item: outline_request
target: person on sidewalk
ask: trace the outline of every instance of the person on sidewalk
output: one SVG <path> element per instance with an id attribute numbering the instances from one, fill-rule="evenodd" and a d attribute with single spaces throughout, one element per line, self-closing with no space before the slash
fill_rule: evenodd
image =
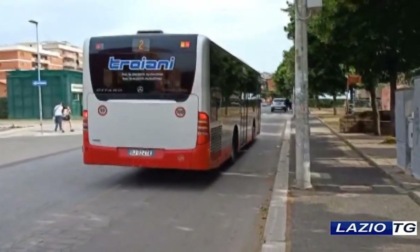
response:
<path id="1" fill-rule="evenodd" d="M 72 128 L 71 119 L 71 111 L 70 106 L 64 106 L 63 113 L 63 121 L 67 121 L 69 125 L 70 131 L 70 132 L 74 132 L 74 129 Z"/>
<path id="2" fill-rule="evenodd" d="M 58 127 L 62 133 L 63 132 L 64 134 L 64 130 L 62 129 L 63 111 L 63 106 L 61 101 L 60 103 L 55 106 L 54 109 L 54 113 L 53 111 L 55 124 L 55 130 L 53 131 L 57 132 Z"/>
<path id="3" fill-rule="evenodd" d="M 287 98 L 286 97 L 285 103 L 287 110 L 287 111 L 291 111 L 292 107 L 292 105 L 291 101 Z"/>

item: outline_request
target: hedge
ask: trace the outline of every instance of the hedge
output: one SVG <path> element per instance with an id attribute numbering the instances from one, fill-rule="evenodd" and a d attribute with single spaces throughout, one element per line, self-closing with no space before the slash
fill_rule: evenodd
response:
<path id="1" fill-rule="evenodd" d="M 313 107 L 328 108 L 332 108 L 334 103 L 332 99 L 331 100 L 325 99 L 319 99 L 317 104 L 316 99 L 310 99 L 309 102 L 309 107 Z M 344 106 L 345 102 L 345 100 L 343 99 L 337 99 L 335 103 L 335 107 L 337 107 Z"/>

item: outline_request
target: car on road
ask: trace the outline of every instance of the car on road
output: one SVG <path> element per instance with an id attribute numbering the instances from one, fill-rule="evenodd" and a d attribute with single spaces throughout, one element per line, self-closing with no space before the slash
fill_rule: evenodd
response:
<path id="1" fill-rule="evenodd" d="M 286 99 L 287 98 L 274 98 L 271 105 L 271 112 L 273 112 L 277 110 L 281 110 L 285 112 L 287 112 Z"/>

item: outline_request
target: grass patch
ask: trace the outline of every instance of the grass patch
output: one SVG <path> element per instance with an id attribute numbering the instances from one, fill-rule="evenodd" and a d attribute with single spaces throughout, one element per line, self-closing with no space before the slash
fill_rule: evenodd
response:
<path id="1" fill-rule="evenodd" d="M 396 138 L 392 136 L 388 136 L 379 144 L 396 144 Z"/>
<path id="2" fill-rule="evenodd" d="M 328 114 L 320 114 L 316 115 L 316 116 L 322 119 L 332 119 L 336 118 L 337 120 L 343 115 L 337 114 L 338 115 Z"/>
<path id="3" fill-rule="evenodd" d="M 310 108 L 310 112 L 313 116 L 314 115 L 320 119 L 326 124 L 332 128 L 337 131 L 339 131 L 340 125 L 339 120 L 344 114 L 344 109 L 340 108 L 337 108 L 337 113 L 335 116 L 332 108 L 328 108 L 319 110 L 316 108 Z"/>
<path id="4" fill-rule="evenodd" d="M 327 124 L 328 125 L 332 128 L 338 132 L 340 128 L 340 125 L 338 121 L 336 122 L 326 122 Z"/>

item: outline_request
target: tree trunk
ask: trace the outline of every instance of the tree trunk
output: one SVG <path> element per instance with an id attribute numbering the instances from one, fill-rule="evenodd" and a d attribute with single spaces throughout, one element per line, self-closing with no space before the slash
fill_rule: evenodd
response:
<path id="1" fill-rule="evenodd" d="M 314 99 L 315 97 L 316 108 L 317 106 L 318 110 L 321 110 L 320 102 L 319 101 L 319 97 L 317 93 L 316 92 Z"/>
<path id="2" fill-rule="evenodd" d="M 336 115 L 337 115 L 336 102 L 336 95 L 334 92 L 333 97 L 333 105 L 332 103 L 333 109 L 333 114 Z"/>
<path id="3" fill-rule="evenodd" d="M 376 135 L 381 135 L 380 115 L 377 105 L 376 96 L 376 89 L 373 85 L 373 87 L 370 87 L 368 91 L 369 91 L 371 100 L 371 106 L 373 114 L 373 119 L 372 117 L 374 127 L 373 129 L 373 133 Z"/>
<path id="4" fill-rule="evenodd" d="M 397 81 L 398 75 L 397 71 L 394 71 L 390 73 L 390 107 L 391 119 L 392 135 L 395 136 L 395 94 L 397 87 Z"/>

